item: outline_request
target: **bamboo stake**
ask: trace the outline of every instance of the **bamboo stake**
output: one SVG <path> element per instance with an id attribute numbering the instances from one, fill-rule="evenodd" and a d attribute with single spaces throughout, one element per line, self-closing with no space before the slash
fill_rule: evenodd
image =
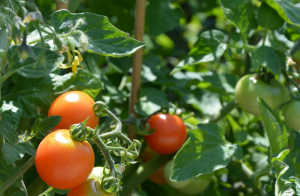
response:
<path id="1" fill-rule="evenodd" d="M 60 0 L 56 0 L 56 10 L 64 9 L 68 9 L 69 1 L 70 0 L 66 0 L 67 4 L 66 4 Z"/>
<path id="2" fill-rule="evenodd" d="M 143 50 L 142 48 L 138 50 L 133 54 L 132 75 L 132 79 L 131 94 L 129 108 L 130 113 L 134 113 L 134 107 L 135 105 L 138 101 L 140 86 L 141 80 L 141 69 L 143 57 Z M 145 16 L 146 0 L 136 0 L 135 22 L 135 39 L 141 41 L 143 41 L 144 30 L 145 20 Z M 130 139 L 134 139 L 136 137 L 135 132 L 131 129 L 129 129 L 129 133 L 128 134 Z"/>

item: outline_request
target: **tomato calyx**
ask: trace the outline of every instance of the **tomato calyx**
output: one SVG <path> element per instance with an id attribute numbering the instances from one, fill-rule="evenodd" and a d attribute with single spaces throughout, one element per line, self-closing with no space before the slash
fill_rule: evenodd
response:
<path id="1" fill-rule="evenodd" d="M 265 68 L 263 67 L 262 66 L 259 70 L 258 74 L 257 74 L 253 77 L 258 80 L 259 79 L 264 82 L 268 84 L 275 78 L 274 75 Z"/>
<path id="2" fill-rule="evenodd" d="M 89 118 L 89 116 L 84 122 L 72 125 L 70 128 L 70 132 L 72 139 L 79 141 L 86 141 L 87 139 L 91 139 L 94 135 L 96 130 L 89 127 L 85 126 Z"/>

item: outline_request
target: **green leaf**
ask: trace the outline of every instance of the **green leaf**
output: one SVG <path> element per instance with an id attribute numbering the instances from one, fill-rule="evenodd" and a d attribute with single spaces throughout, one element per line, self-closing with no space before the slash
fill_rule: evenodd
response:
<path id="1" fill-rule="evenodd" d="M 17 143 L 18 139 L 18 135 L 15 130 L 8 122 L 4 121 L 1 122 L 0 134 L 5 138 L 6 142 L 10 142 L 8 143 L 13 144 Z"/>
<path id="2" fill-rule="evenodd" d="M 56 32 L 60 34 L 64 34 L 73 30 L 71 28 L 76 26 L 77 22 L 78 26 L 76 30 L 82 31 L 88 38 L 87 52 L 97 53 L 102 55 L 109 56 L 120 57 L 129 55 L 133 53 L 138 49 L 144 46 L 144 43 L 138 41 L 130 37 L 129 34 L 119 30 L 110 23 L 107 17 L 90 13 L 83 13 L 73 14 L 66 10 L 59 10 L 54 13 L 51 18 L 51 21 Z M 77 47 L 81 47 L 79 41 L 80 37 L 80 33 L 72 33 L 67 38 Z M 63 40 L 66 45 L 67 41 Z"/>
<path id="3" fill-rule="evenodd" d="M 235 141 L 239 144 L 245 144 L 245 143 L 247 140 L 247 132 L 240 127 L 240 126 L 231 115 L 227 115 L 226 117 L 230 124 L 235 138 Z"/>
<path id="4" fill-rule="evenodd" d="M 22 147 L 25 152 L 26 153 L 32 156 L 35 155 L 36 149 L 27 142 L 25 142 L 17 144 Z"/>
<path id="5" fill-rule="evenodd" d="M 264 124 L 264 128 L 268 136 L 269 141 L 272 152 L 278 154 L 284 149 L 286 149 L 288 140 L 287 136 L 287 132 L 285 127 L 277 114 L 273 112 L 263 99 L 259 97 L 258 100 L 260 111 Z"/>
<path id="6" fill-rule="evenodd" d="M 260 66 L 262 66 L 268 69 L 273 73 L 277 75 L 280 75 L 281 73 L 281 68 L 280 64 L 281 64 L 280 60 L 274 49 L 270 47 L 264 46 L 262 46 L 260 47 L 254 51 L 251 52 L 251 57 L 252 55 L 251 62 L 253 66 L 253 67 L 257 68 Z"/>
<path id="7" fill-rule="evenodd" d="M 227 45 L 224 41 L 225 36 L 221 31 L 215 30 L 211 30 L 209 31 L 205 31 L 201 34 L 196 42 L 186 57 L 180 62 L 176 66 L 173 70 L 172 73 L 174 73 L 180 70 L 186 66 L 190 66 L 206 62 L 208 62 L 216 60 L 223 55 L 227 47 Z"/>
<path id="8" fill-rule="evenodd" d="M 277 180 L 281 178 L 280 177 L 289 169 L 289 166 L 283 162 L 287 155 L 289 154 L 290 150 L 285 150 L 281 152 L 280 152 L 277 157 L 273 158 L 272 157 L 271 163 L 272 161 L 273 166 L 277 171 Z"/>
<path id="9" fill-rule="evenodd" d="M 277 160 L 278 161 L 282 161 L 283 162 L 285 158 L 286 160 L 287 155 L 291 152 L 290 151 L 289 149 L 286 149 L 284 150 L 283 151 L 279 153 L 277 157 L 272 158 L 271 162 L 273 162 Z"/>
<path id="10" fill-rule="evenodd" d="M 2 150 L 3 154 L 7 164 L 9 164 L 13 163 L 18 160 L 22 159 L 25 153 L 25 152 L 22 146 L 9 144 L 10 143 L 4 143 L 1 150 Z"/>
<path id="11" fill-rule="evenodd" d="M 167 0 L 151 0 L 150 2 L 149 0 L 149 5 L 147 6 L 146 15 L 146 21 L 149 33 L 152 36 L 156 36 L 162 33 L 164 33 L 173 29 L 179 26 L 179 19 L 184 18 L 184 14 L 180 8 L 178 4 L 172 3 L 174 4 L 171 3 Z"/>
<path id="12" fill-rule="evenodd" d="M 300 183 L 295 181 L 294 182 L 284 181 L 277 181 L 275 186 L 275 196 L 291 196 L 295 195 L 296 196 L 300 195 Z"/>
<path id="13" fill-rule="evenodd" d="M 18 192 L 14 192 L 11 196 L 26 196 L 26 193 L 23 191 L 16 191 Z"/>
<path id="14" fill-rule="evenodd" d="M 183 181 L 202 174 L 212 173 L 212 172 L 225 167 L 228 165 L 236 151 L 239 150 L 237 145 L 234 145 L 227 142 L 224 137 L 225 133 L 224 129 L 219 126 L 215 124 L 198 124 L 199 129 L 195 130 L 190 130 L 189 134 L 190 137 L 181 148 L 175 156 L 172 170 L 171 179 L 175 181 Z M 241 154 L 238 152 L 237 154 L 239 158 Z"/>
<path id="15" fill-rule="evenodd" d="M 45 65 L 37 64 L 36 63 L 36 59 L 29 57 L 25 60 L 19 57 L 18 50 L 19 52 L 19 46 L 16 45 L 9 48 L 7 52 L 8 62 L 9 60 L 10 66 L 8 72 L 0 79 L 0 83 L 1 82 L 5 80 L 10 76 L 16 72 L 17 72 L 25 77 L 32 78 L 36 78 L 48 75 L 49 73 L 53 72 L 58 68 L 55 63 L 62 62 L 64 58 L 63 56 L 55 52 L 48 49 L 45 49 Z M 31 48 L 34 52 L 37 57 L 41 52 L 41 47 L 31 46 Z"/>
<path id="16" fill-rule="evenodd" d="M 272 30 L 276 30 L 283 26 L 283 25 L 285 21 L 281 18 L 277 12 L 277 11 L 272 8 L 267 4 L 263 2 L 262 3 L 258 10 L 257 15 L 257 20 L 259 25 L 264 28 Z"/>
<path id="17" fill-rule="evenodd" d="M 56 126 L 57 125 L 58 125 L 61 119 L 61 116 L 50 116 L 43 119 L 39 124 L 38 122 L 38 126 L 34 126 L 35 131 L 36 133 L 39 132 L 43 132 L 49 130 L 50 130 Z"/>
<path id="18" fill-rule="evenodd" d="M 123 31 L 127 32 L 131 32 L 134 28 L 135 15 L 134 15 L 136 0 L 128 0 L 124 1 L 116 0 L 103 1 L 95 0 L 89 0 L 89 8 L 90 12 L 107 16 L 112 24 Z M 70 8 L 70 4 L 69 7 Z"/>
<path id="19" fill-rule="evenodd" d="M 11 176 L 15 171 L 16 170 L 13 166 L 12 164 L 7 164 L 3 158 L 0 158 L 0 181 L 2 182 L 6 182 Z M 18 186 L 17 182 L 19 181 L 15 182 L 13 186 L 19 187 Z"/>
<path id="20" fill-rule="evenodd" d="M 196 109 L 200 111 L 205 115 L 209 115 L 212 116 L 222 108 L 222 106 L 219 99 L 219 94 L 208 91 L 203 93 L 200 89 L 196 89 L 187 94 L 184 94 L 183 97 L 186 102 L 186 103 L 190 104 Z"/>
<path id="21" fill-rule="evenodd" d="M 8 98 L 1 101 L 0 102 L 0 109 L 2 117 L 2 121 L 6 121 L 10 123 L 10 124 L 13 128 L 15 130 L 18 128 L 20 120 L 22 113 L 22 106 L 20 103 L 17 99 L 18 98 Z"/>
<path id="22" fill-rule="evenodd" d="M 78 69 L 75 78 L 72 73 L 70 73 L 63 75 L 50 74 L 44 77 L 33 79 L 26 78 L 19 76 L 13 76 L 13 81 L 15 85 L 11 92 L 13 94 L 18 94 L 19 101 L 22 105 L 23 110 L 22 117 L 29 118 L 35 118 L 41 116 L 47 116 L 49 107 L 56 97 L 61 94 L 68 91 L 75 90 L 82 91 L 90 95 L 93 99 L 97 96 L 101 89 L 102 84 L 98 78 L 92 74 L 82 69 Z"/>
<path id="23" fill-rule="evenodd" d="M 236 84 L 238 82 L 239 78 L 237 75 L 231 74 L 223 74 L 211 73 L 209 72 L 202 75 L 203 80 L 198 85 L 201 89 L 201 85 L 205 85 L 205 83 L 209 83 L 210 84 L 207 88 L 213 91 L 221 92 L 222 93 L 226 92 L 227 93 L 234 93 Z"/>
<path id="24" fill-rule="evenodd" d="M 300 15 L 296 13 L 300 13 L 300 7 L 294 4 L 289 0 L 266 0 L 265 2 L 271 7 L 276 10 L 281 17 L 286 21 L 291 24 L 293 24 L 299 26 L 300 26 Z"/>
<path id="25" fill-rule="evenodd" d="M 228 18 L 230 20 L 238 27 L 242 34 L 244 38 L 247 38 L 248 36 L 249 31 L 257 28 L 257 23 L 254 10 L 255 8 L 251 2 L 252 1 L 242 0 L 220 0 L 220 3 L 222 7 L 224 13 Z"/>
<path id="26" fill-rule="evenodd" d="M 162 108 L 162 106 L 168 106 L 169 101 L 167 99 L 166 94 L 162 91 L 158 89 L 152 88 L 142 88 L 140 92 L 139 101 L 136 105 L 135 107 L 135 111 L 139 114 L 144 116 L 148 116 L 156 112 Z"/>

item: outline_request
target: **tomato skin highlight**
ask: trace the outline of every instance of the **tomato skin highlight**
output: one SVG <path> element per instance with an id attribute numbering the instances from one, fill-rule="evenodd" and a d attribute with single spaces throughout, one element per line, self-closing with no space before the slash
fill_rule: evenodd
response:
<path id="1" fill-rule="evenodd" d="M 299 119 L 300 111 L 300 101 L 294 100 L 285 105 L 283 109 L 282 113 L 285 119 L 286 124 L 291 128 L 296 130 L 300 130 L 300 123 Z"/>
<path id="2" fill-rule="evenodd" d="M 71 125 L 80 123 L 84 121 L 87 117 L 90 117 L 86 125 L 94 129 L 99 122 L 99 118 L 95 116 L 94 112 L 92 107 L 94 103 L 94 100 L 87 94 L 83 92 L 79 91 L 70 91 L 68 92 L 63 94 L 56 98 L 54 102 L 52 103 L 48 112 L 48 116 L 56 115 L 61 116 L 61 120 L 58 125 L 54 128 L 51 130 L 64 129 L 69 129 Z"/>
<path id="3" fill-rule="evenodd" d="M 71 138 L 69 130 L 63 129 L 52 132 L 46 136 L 39 145 L 36 152 L 35 163 L 37 171 L 42 180 L 49 185 L 55 188 L 60 189 L 69 189 L 77 186 L 85 181 L 91 172 L 93 168 L 95 160 L 94 152 L 90 144 L 86 141 L 81 142 L 74 140 Z"/>
<path id="4" fill-rule="evenodd" d="M 150 130 L 154 128 L 155 128 L 155 130 L 152 134 L 145 136 L 146 143 L 148 144 L 151 149 L 160 154 L 170 154 L 175 152 L 179 149 L 181 148 L 185 141 L 187 136 L 186 128 L 182 119 L 179 117 L 175 115 L 167 114 L 154 114 L 149 118 L 147 122 L 150 126 Z"/>
<path id="5" fill-rule="evenodd" d="M 276 110 L 283 103 L 286 98 L 286 90 L 278 81 L 274 80 L 268 84 L 259 79 L 257 79 L 252 75 L 246 75 L 240 79 L 237 83 L 235 89 L 235 96 L 238 103 L 241 108 L 250 113 L 257 116 L 260 116 L 260 112 L 257 100 L 258 96 L 264 99 L 265 102 L 269 105 L 272 110 Z"/>

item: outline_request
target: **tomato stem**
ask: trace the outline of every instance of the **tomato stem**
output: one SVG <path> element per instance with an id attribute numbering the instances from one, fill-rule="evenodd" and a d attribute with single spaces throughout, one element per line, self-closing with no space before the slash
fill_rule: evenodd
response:
<path id="1" fill-rule="evenodd" d="M 105 159 L 110 171 L 110 176 L 114 178 L 115 178 L 116 171 L 114 165 L 114 163 L 110 154 L 109 150 L 106 145 L 98 135 L 95 135 L 92 139 L 97 145 L 101 151 L 104 156 Z"/>
<path id="2" fill-rule="evenodd" d="M 44 196 L 45 195 L 54 189 L 54 188 L 49 186 L 49 187 L 46 191 L 39 195 L 40 196 Z"/>
<path id="3" fill-rule="evenodd" d="M 0 188 L 0 195 L 2 195 L 9 187 L 13 185 L 13 183 L 19 179 L 34 163 L 35 161 L 35 155 L 31 157 L 14 173 L 6 182 L 4 182 Z"/>

